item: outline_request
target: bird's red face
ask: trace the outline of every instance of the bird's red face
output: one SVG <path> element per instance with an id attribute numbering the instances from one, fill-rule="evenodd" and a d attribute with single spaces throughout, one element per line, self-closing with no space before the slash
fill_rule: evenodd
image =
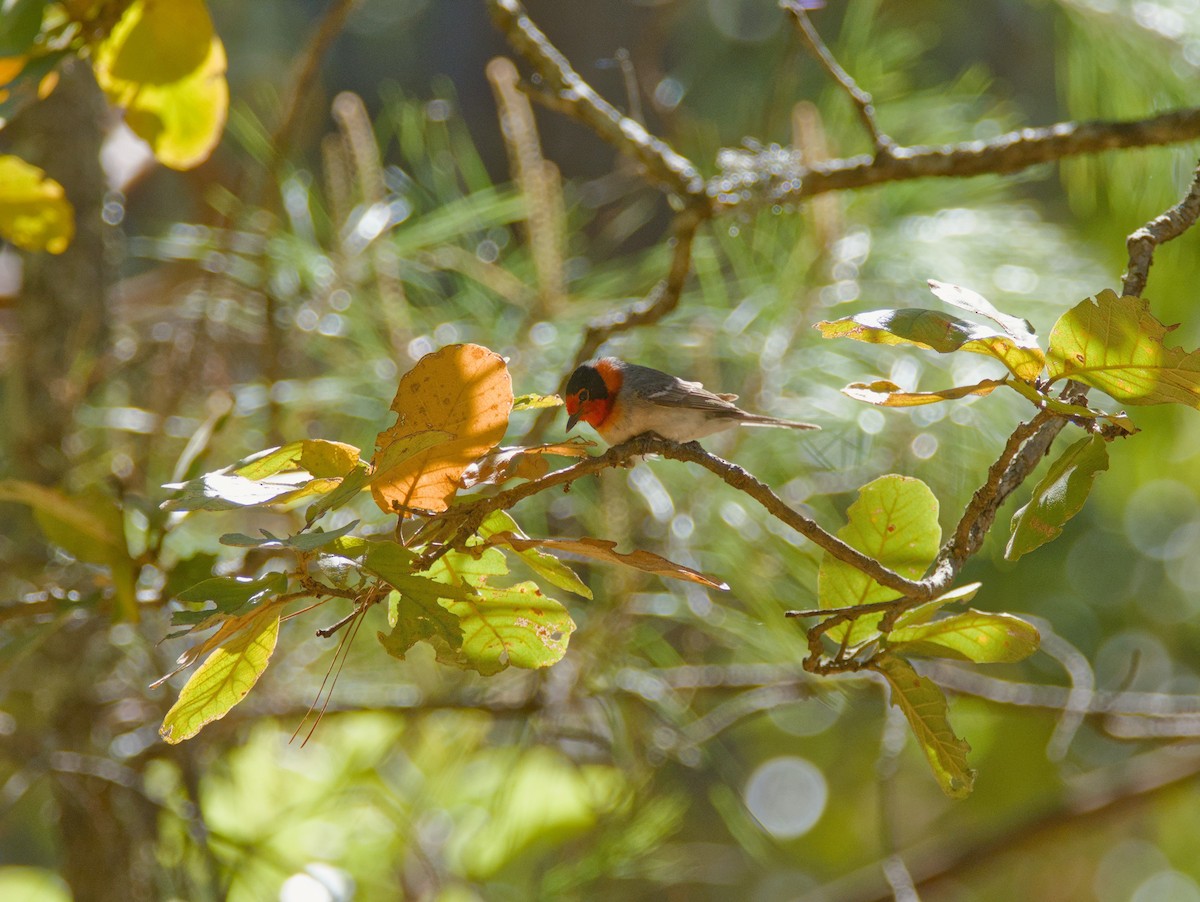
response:
<path id="1" fill-rule="evenodd" d="M 571 430 L 581 419 L 603 434 L 604 423 L 613 415 L 621 382 L 621 372 L 605 359 L 578 367 L 569 379 L 566 390 L 565 406 L 568 414 L 567 431 Z"/>

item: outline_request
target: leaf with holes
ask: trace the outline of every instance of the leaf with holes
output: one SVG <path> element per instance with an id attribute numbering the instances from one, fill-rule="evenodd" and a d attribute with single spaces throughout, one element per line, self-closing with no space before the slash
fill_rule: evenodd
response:
<path id="1" fill-rule="evenodd" d="M 391 408 L 398 416 L 396 424 L 378 435 L 372 494 L 382 511 L 407 516 L 413 511 L 443 512 L 459 487 L 462 473 L 473 462 L 500 443 L 506 430 L 513 400 L 511 380 L 502 357 L 476 344 L 452 345 L 423 357 L 401 380 Z M 449 438 L 420 453 L 407 455 L 398 462 L 391 457 L 393 446 L 430 431 L 447 434 Z"/>
<path id="2" fill-rule="evenodd" d="M 938 311 L 916 308 L 869 311 L 833 321 L 818 322 L 815 326 L 825 338 L 844 337 L 873 344 L 894 345 L 911 345 L 943 353 L 966 351 L 992 357 L 1006 366 L 1019 380 L 1034 381 L 1044 367 L 1041 349 L 1023 347 L 1010 336 L 983 325 L 969 322 Z"/>
<path id="3" fill-rule="evenodd" d="M 970 748 L 966 741 L 956 736 L 948 718 L 948 704 L 942 691 L 930 680 L 917 674 L 909 663 L 891 655 L 882 655 L 872 663 L 872 668 L 883 675 L 891 687 L 891 702 L 903 712 L 943 791 L 952 798 L 963 799 L 972 791 L 975 774 L 966 761 Z"/>
<path id="4" fill-rule="evenodd" d="M 1035 488 L 1031 500 L 1013 515 L 1012 533 L 1005 552 L 1006 559 L 1015 561 L 1025 554 L 1058 537 L 1061 533 L 1064 524 L 1081 510 L 1099 473 L 1108 469 L 1109 462 L 1105 440 L 1093 434 L 1078 441 L 1066 449 Z"/>
<path id="5" fill-rule="evenodd" d="M 921 480 L 892 474 L 881 477 L 863 486 L 857 499 L 847 511 L 847 524 L 837 534 L 843 541 L 906 578 L 919 579 L 937 554 L 941 533 L 938 521 L 938 500 Z M 850 607 L 887 601 L 896 597 L 895 590 L 884 587 L 856 568 L 825 553 L 818 573 L 818 604 L 821 609 Z M 849 624 L 839 624 L 826 632 L 833 640 L 853 646 L 876 637 L 882 613 L 863 615 Z"/>
<path id="6" fill-rule="evenodd" d="M 1049 380 L 1073 379 L 1096 388 L 1125 403 L 1139 405 L 1174 403 L 1200 409 L 1200 351 L 1187 352 L 1165 346 L 1164 339 L 1173 327 L 1166 326 L 1151 314 L 1147 300 L 1130 296 L 1119 297 L 1107 288 L 1092 299 L 1086 299 L 1061 317 L 1051 331 L 1048 364 Z"/>

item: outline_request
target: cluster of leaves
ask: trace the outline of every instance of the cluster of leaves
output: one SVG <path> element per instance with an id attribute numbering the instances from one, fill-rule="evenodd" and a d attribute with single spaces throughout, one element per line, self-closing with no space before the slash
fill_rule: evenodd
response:
<path id="1" fill-rule="evenodd" d="M 993 357 L 1009 370 L 1005 376 L 928 392 L 908 391 L 888 381 L 850 384 L 843 391 L 853 398 L 884 407 L 908 407 L 989 394 L 1002 385 L 1013 389 L 1043 411 L 1067 418 L 1090 432 L 1058 455 L 1026 504 L 1013 515 L 1005 556 L 1012 561 L 1061 535 L 1064 524 L 1081 509 L 1099 472 L 1108 469 L 1107 442 L 1138 431 L 1124 413 L 1109 413 L 1049 394 L 1053 384 L 1073 379 L 1131 405 L 1174 403 L 1200 409 L 1200 352 L 1167 347 L 1162 340 L 1170 330 L 1151 315 L 1147 301 L 1106 290 L 1065 312 L 1053 328 L 1045 352 L 1029 322 L 1003 313 L 979 294 L 958 286 L 930 281 L 934 294 L 949 304 L 994 321 L 999 329 L 923 308 L 876 310 L 816 325 L 825 337 L 846 337 L 874 344 L 913 346 L 942 353 L 964 351 Z M 974 775 L 965 762 L 969 746 L 950 728 L 946 699 L 940 689 L 903 660 L 910 655 L 935 656 L 980 663 L 1016 662 L 1037 650 L 1039 638 L 1034 626 L 1014 616 L 971 610 L 933 619 L 943 606 L 972 598 L 980 584 L 959 587 L 922 605 L 891 604 L 896 594 L 858 570 L 827 554 L 819 572 L 818 599 L 821 610 L 838 610 L 809 632 L 813 653 L 806 665 L 816 673 L 869 668 L 883 674 L 892 688 L 894 701 L 907 717 L 942 788 L 954 798 L 969 794 Z M 838 537 L 903 576 L 916 580 L 930 571 L 941 543 L 937 499 L 921 480 L 886 475 L 862 487 Z M 839 644 L 832 658 L 821 660 L 822 636 Z M 854 608 L 873 605 L 871 613 L 855 613 Z"/>
<path id="2" fill-rule="evenodd" d="M 228 107 L 225 51 L 203 0 L 135 0 L 131 2 L 87 4 L 46 0 L 14 0 L 0 19 L 0 127 L 25 105 L 47 96 L 57 85 L 57 68 L 70 56 L 89 59 L 97 82 L 111 104 L 124 112 L 127 126 L 149 145 L 156 159 L 166 166 L 184 171 L 206 161 L 222 135 Z M 12 155 L 0 156 L 0 235 L 23 249 L 63 253 L 74 235 L 74 211 L 60 184 L 34 166 Z"/>
<path id="3" fill-rule="evenodd" d="M 386 602 L 390 632 L 378 634 L 385 651 L 401 660 L 418 641 L 432 645 L 441 663 L 490 675 L 510 667 L 543 668 L 561 660 L 575 626 L 565 607 L 543 589 L 541 583 L 591 599 L 590 589 L 553 552 L 575 554 L 725 589 L 722 584 L 646 551 L 616 552 L 615 542 L 591 538 L 529 538 L 504 510 L 483 508 L 459 497 L 460 490 L 543 474 L 546 455 L 586 456 L 587 442 L 573 442 L 525 448 L 500 447 L 512 411 L 558 403 L 556 398 L 514 396 L 504 359 L 479 345 L 459 344 L 425 355 L 400 381 L 393 405 L 398 422 L 378 435 L 374 457 L 368 462 L 350 445 L 324 440 L 303 440 L 261 453 L 231 467 L 170 486 L 176 493 L 163 507 L 174 512 L 262 507 L 293 508 L 306 503 L 304 528 L 289 536 L 228 534 L 220 542 L 233 547 L 254 548 L 293 565 L 250 579 L 219 577 L 206 579 L 176 595 L 179 601 L 203 607 L 174 612 L 179 635 L 216 628 L 216 632 L 181 655 L 177 672 L 204 658 L 164 720 L 160 735 L 169 742 L 183 741 L 226 713 L 248 693 L 267 666 L 287 604 L 302 599 L 347 598 L 358 617 L 376 603 Z M 379 507 L 404 522 L 420 518 L 422 526 L 407 540 L 351 536 L 358 520 L 325 531 L 318 522 L 368 489 Z M 521 559 L 541 580 L 505 583 L 510 568 L 505 551 Z"/>

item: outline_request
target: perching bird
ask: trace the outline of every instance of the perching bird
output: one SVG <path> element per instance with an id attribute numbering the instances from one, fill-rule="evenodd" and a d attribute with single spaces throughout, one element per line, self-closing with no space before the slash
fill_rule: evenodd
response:
<path id="1" fill-rule="evenodd" d="M 738 425 L 780 427 L 810 430 L 819 429 L 815 425 L 748 413 L 733 405 L 738 395 L 709 393 L 700 383 L 685 381 L 655 369 L 625 362 L 612 356 L 579 365 L 570 378 L 566 387 L 567 431 L 571 430 L 580 420 L 588 423 L 612 446 L 640 434 L 650 433 L 675 442 L 686 443 Z"/>

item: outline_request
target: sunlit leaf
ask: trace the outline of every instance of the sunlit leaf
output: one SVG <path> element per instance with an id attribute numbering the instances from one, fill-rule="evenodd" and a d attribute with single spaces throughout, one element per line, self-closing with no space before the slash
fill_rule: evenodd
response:
<path id="1" fill-rule="evenodd" d="M 978 592 L 983 583 L 975 582 L 952 589 L 933 599 L 904 612 L 896 620 L 896 628 L 916 625 L 929 622 L 942 608 L 949 604 L 962 603 L 971 600 Z"/>
<path id="2" fill-rule="evenodd" d="M 326 513 L 339 508 L 352 500 L 368 486 L 372 475 L 370 467 L 367 463 L 360 463 L 340 480 L 336 488 L 324 495 L 305 511 L 306 524 L 310 525 Z"/>
<path id="3" fill-rule="evenodd" d="M 1163 341 L 1170 329 L 1155 318 L 1144 299 L 1130 296 L 1120 297 L 1107 288 L 1092 299 L 1086 299 L 1061 317 L 1051 331 L 1048 364 L 1049 380 L 1073 379 L 1102 390 L 1117 400 L 1136 405 L 1176 403 L 1200 409 L 1200 351 L 1184 352 L 1181 348 L 1168 348 Z"/>
<path id="4" fill-rule="evenodd" d="M 1006 559 L 1015 560 L 1059 536 L 1065 523 L 1081 510 L 1099 473 L 1107 469 L 1109 464 L 1106 443 L 1100 436 L 1092 435 L 1078 441 L 1066 449 L 1035 488 L 1031 500 L 1015 513 L 1012 522 L 1012 533 L 1005 552 Z"/>
<path id="5" fill-rule="evenodd" d="M 228 88 L 225 78 L 226 60 L 223 44 L 213 30 L 211 19 L 203 0 L 133 0 L 109 35 L 96 47 L 93 64 L 97 80 L 112 104 L 125 110 L 127 124 L 140 137 L 149 143 L 158 161 L 175 169 L 190 169 L 207 159 L 221 137 L 228 108 Z"/>
<path id="6" fill-rule="evenodd" d="M 912 579 L 920 578 L 936 556 L 941 534 L 938 518 L 938 500 L 921 480 L 892 474 L 881 477 L 863 486 L 857 499 L 847 511 L 847 524 L 836 534 L 845 542 L 903 576 Z M 877 583 L 859 570 L 825 553 L 820 566 L 818 578 L 818 604 L 821 609 L 841 608 L 886 601 L 896 597 L 896 592 Z M 826 633 L 836 641 L 842 641 L 849 629 L 848 645 L 856 645 L 877 635 L 877 625 L 883 615 L 876 613 L 857 618 L 851 625 L 839 624 Z"/>
<path id="7" fill-rule="evenodd" d="M 377 637 L 389 655 L 404 661 L 407 654 L 418 641 L 425 641 L 435 649 L 437 659 L 440 663 L 462 666 L 463 633 L 458 617 L 440 604 L 436 597 L 400 593 L 396 592 L 388 614 L 395 624 L 388 633 L 377 632 Z"/>
<path id="8" fill-rule="evenodd" d="M 1039 648 L 1040 635 L 1033 625 L 1013 615 L 969 610 L 931 622 L 895 628 L 888 635 L 889 648 L 907 655 L 919 655 L 950 658 L 978 663 L 1011 663 L 1023 660 Z"/>
<path id="9" fill-rule="evenodd" d="M 966 741 L 956 736 L 949 722 L 947 701 L 941 690 L 930 680 L 917 674 L 908 662 L 891 655 L 882 655 L 871 665 L 886 678 L 892 690 L 891 701 L 903 712 L 943 791 L 952 798 L 963 799 L 972 791 L 975 774 L 966 761 L 970 748 Z"/>
<path id="10" fill-rule="evenodd" d="M 514 398 L 512 409 L 514 412 L 541 409 L 562 406 L 563 401 L 557 394 L 551 395 L 523 394 Z"/>
<path id="11" fill-rule="evenodd" d="M 27 251 L 46 251 L 58 255 L 67 249 L 74 235 L 74 208 L 66 198 L 63 187 L 56 181 L 46 176 L 43 170 L 11 155 L 0 155 L 0 236 Z"/>
<path id="12" fill-rule="evenodd" d="M 528 566 L 554 586 L 581 596 L 590 600 L 593 596 L 590 589 L 571 568 L 558 558 L 539 550 L 535 546 L 523 549 L 514 549 Z M 508 533 L 520 539 L 528 538 L 519 528 L 515 520 L 506 511 L 495 511 L 481 524 L 478 534 L 485 539 L 500 533 Z"/>
<path id="13" fill-rule="evenodd" d="M 983 325 L 969 322 L 934 310 L 907 308 L 870 311 L 832 321 L 819 322 L 814 326 L 827 338 L 844 337 L 875 344 L 892 345 L 911 345 L 944 353 L 949 353 L 962 350 L 992 357 L 1005 365 L 1017 378 L 1027 381 L 1035 380 L 1044 366 L 1041 349 L 1021 347 L 1012 337 Z"/>
<path id="14" fill-rule="evenodd" d="M 251 479 L 260 480 L 282 472 L 303 471 L 314 477 L 343 477 L 360 462 L 360 450 L 346 443 L 315 439 L 306 439 L 264 451 L 245 459 L 229 471 L 236 475 Z"/>
<path id="15" fill-rule="evenodd" d="M 170 744 L 177 744 L 197 734 L 205 725 L 223 717 L 246 696 L 266 668 L 276 643 L 283 604 L 272 601 L 232 621 L 236 626 L 220 646 L 216 648 L 184 685 L 177 700 L 168 712 L 159 731 L 161 737 Z"/>
<path id="16" fill-rule="evenodd" d="M 168 511 L 193 511 L 200 510 L 217 511 L 265 505 L 283 498 L 310 481 L 306 474 L 295 473 L 273 477 L 280 481 L 259 481 L 222 472 L 209 473 L 188 482 L 165 484 L 164 488 L 179 492 L 176 496 L 162 503 L 161 508 Z"/>
<path id="17" fill-rule="evenodd" d="M 432 577 L 467 591 L 455 600 L 441 603 L 457 616 L 463 633 L 460 666 L 470 667 L 485 675 L 496 673 L 508 666 L 535 668 L 550 666 L 562 658 L 575 625 L 564 607 L 557 601 L 543 594 L 533 582 L 523 582 L 511 587 L 497 587 L 490 584 L 491 578 L 507 573 L 508 568 L 502 553 L 495 549 L 486 549 L 477 554 L 450 553 L 441 558 L 429 572 Z"/>
<path id="18" fill-rule="evenodd" d="M 576 436 L 568 441 L 527 447 L 499 447 L 487 453 L 465 469 L 460 479 L 460 486 L 466 489 L 478 484 L 500 484 L 513 478 L 536 479 L 548 471 L 547 455 L 560 456 L 585 457 L 589 455 L 588 449 L 596 446 L 595 442 Z"/>
<path id="19" fill-rule="evenodd" d="M 398 414 L 397 424 L 378 435 L 374 475 L 371 488 L 377 504 L 384 512 L 405 515 L 414 510 L 439 512 L 446 509 L 458 486 L 463 472 L 471 463 L 499 443 L 507 427 L 512 401 L 511 380 L 502 357 L 479 345 L 452 345 L 423 357 L 401 380 L 391 409 Z M 416 454 L 406 453 L 400 462 L 393 459 L 391 448 L 430 431 L 449 434 L 450 438 Z"/>
<path id="20" fill-rule="evenodd" d="M 712 579 L 699 572 L 646 551 L 637 549 L 627 553 L 616 552 L 616 542 L 588 537 L 573 539 L 537 538 L 523 538 L 507 533 L 499 533 L 488 538 L 489 544 L 506 544 L 519 551 L 538 547 L 562 551 L 607 562 L 620 564 L 661 576 L 693 582 L 724 591 L 730 589 L 727 584 Z"/>
<path id="21" fill-rule="evenodd" d="M 910 407 L 963 398 L 969 395 L 989 395 L 996 387 L 1006 384 L 1006 380 L 985 379 L 975 384 L 931 392 L 906 392 L 893 382 L 881 380 L 870 383 L 853 383 L 842 389 L 843 393 L 852 398 L 878 406 L 893 407 Z"/>
<path id="22" fill-rule="evenodd" d="M 933 294 L 945 302 L 957 307 L 993 320 L 1022 348 L 1040 351 L 1035 330 L 1028 320 L 1003 313 L 977 292 L 963 287 L 930 279 L 928 284 Z"/>

